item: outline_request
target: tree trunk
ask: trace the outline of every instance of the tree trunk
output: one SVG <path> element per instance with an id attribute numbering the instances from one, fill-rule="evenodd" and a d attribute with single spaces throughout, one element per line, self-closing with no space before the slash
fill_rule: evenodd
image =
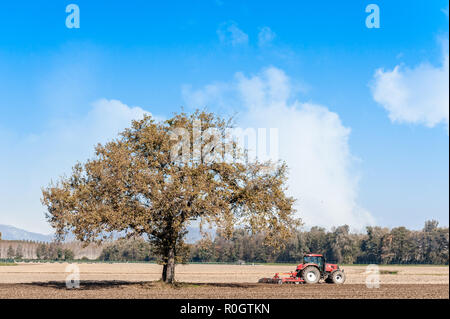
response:
<path id="1" fill-rule="evenodd" d="M 162 277 L 162 281 L 166 282 L 167 278 L 167 260 L 163 266 Z"/>
<path id="2" fill-rule="evenodd" d="M 168 251 L 167 256 L 165 256 L 165 262 L 163 266 L 162 279 L 165 283 L 169 283 L 171 284 L 175 282 L 175 248 L 170 248 Z"/>

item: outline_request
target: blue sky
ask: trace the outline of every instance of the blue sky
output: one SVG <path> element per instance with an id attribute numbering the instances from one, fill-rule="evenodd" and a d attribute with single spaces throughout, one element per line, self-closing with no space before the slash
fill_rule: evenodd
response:
<path id="1" fill-rule="evenodd" d="M 284 143 L 291 150 L 281 151 L 294 168 L 291 178 L 295 195 L 300 197 L 299 215 L 311 224 L 320 223 L 328 227 L 343 221 L 360 228 L 364 221 L 390 227 L 402 225 L 420 229 L 426 219 L 435 219 L 448 226 L 449 194 L 448 88 L 442 86 L 448 76 L 448 1 L 327 1 L 323 2 L 299 1 L 172 1 L 168 3 L 152 1 L 74 1 L 5 1 L 0 8 L 0 174 L 0 223 L 47 233 L 51 231 L 44 218 L 44 209 L 39 203 L 40 189 L 52 179 L 69 172 L 74 163 L 90 156 L 94 143 L 111 138 L 133 118 L 146 111 L 163 119 L 183 106 L 188 110 L 204 106 L 224 114 L 239 113 L 243 125 L 278 125 L 292 135 L 311 135 L 297 143 L 295 138 Z M 257 94 L 272 90 L 272 84 L 288 92 L 281 103 L 267 97 L 260 109 L 246 103 Z M 72 2 L 80 7 L 80 29 L 67 29 L 65 7 Z M 367 29 L 365 7 L 372 2 L 380 7 L 380 29 Z M 250 90 L 246 83 L 263 83 L 260 91 Z M 331 198 L 326 208 L 315 207 L 325 198 Z M 309 149 L 304 145 L 320 145 L 319 151 Z M 254 113 L 271 114 L 271 121 Z M 411 97 L 398 101 L 405 91 Z M 441 108 L 446 98 L 447 108 Z M 286 120 L 281 115 L 290 113 Z"/>

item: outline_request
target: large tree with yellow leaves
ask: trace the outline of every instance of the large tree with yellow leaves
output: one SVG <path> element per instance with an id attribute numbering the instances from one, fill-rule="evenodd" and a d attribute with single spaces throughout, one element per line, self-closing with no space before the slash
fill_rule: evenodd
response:
<path id="1" fill-rule="evenodd" d="M 94 159 L 75 165 L 70 176 L 61 178 L 44 189 L 42 201 L 49 212 L 45 215 L 61 239 L 70 231 L 80 240 L 87 243 L 105 240 L 105 234 L 116 232 L 129 236 L 146 235 L 158 254 L 163 265 L 162 281 L 173 284 L 175 276 L 175 265 L 185 254 L 184 239 L 187 227 L 193 221 L 214 226 L 224 234 L 230 237 L 235 227 L 243 227 L 254 233 L 264 233 L 266 244 L 277 247 L 286 240 L 300 223 L 294 216 L 293 199 L 285 194 L 287 166 L 283 163 L 250 161 L 234 139 L 229 138 L 230 121 L 204 111 L 198 111 L 191 114 L 180 113 L 165 121 L 157 121 L 149 115 L 135 122 L 115 139 L 103 145 L 97 145 Z"/>

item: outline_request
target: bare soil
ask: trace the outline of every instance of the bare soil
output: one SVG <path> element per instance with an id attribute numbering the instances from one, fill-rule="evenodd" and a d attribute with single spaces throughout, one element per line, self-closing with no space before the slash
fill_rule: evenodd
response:
<path id="1" fill-rule="evenodd" d="M 357 284 L 345 284 L 340 286 L 324 284 L 310 285 L 276 285 L 247 283 L 233 284 L 215 283 L 193 284 L 183 284 L 177 287 L 172 287 L 155 282 L 144 282 L 138 283 L 106 281 L 83 282 L 79 289 L 67 289 L 64 282 L 54 282 L 19 284 L 0 284 L 0 298 L 110 298 L 169 299 L 173 298 L 182 299 L 236 298 L 243 299 L 261 298 L 266 299 L 274 298 L 279 299 L 320 299 L 324 298 L 335 299 L 360 299 L 394 299 L 449 298 L 449 284 L 388 284 L 382 285 L 378 288 L 368 289 L 365 285 Z"/>
<path id="2" fill-rule="evenodd" d="M 80 289 L 66 289 L 65 279 L 69 273 L 65 272 L 68 263 L 54 264 L 20 264 L 14 267 L 0 267 L 0 298 L 181 298 L 282 298 L 291 299 L 322 298 L 449 298 L 449 268 L 444 266 L 381 266 L 379 270 L 384 270 L 380 276 L 380 288 L 367 288 L 365 281 L 367 277 L 365 266 L 343 266 L 348 279 L 344 285 L 319 284 L 315 285 L 281 285 L 257 284 L 258 279 L 262 277 L 270 277 L 276 272 L 292 271 L 296 266 L 276 265 L 219 265 L 201 264 L 179 265 L 176 270 L 177 274 L 176 278 L 180 283 L 174 287 L 157 282 L 161 275 L 161 266 L 152 264 L 79 264 L 80 274 Z"/>

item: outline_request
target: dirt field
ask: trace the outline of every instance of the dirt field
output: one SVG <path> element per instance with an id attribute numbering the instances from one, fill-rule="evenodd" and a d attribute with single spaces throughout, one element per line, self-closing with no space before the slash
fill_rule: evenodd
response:
<path id="1" fill-rule="evenodd" d="M 365 284 L 367 275 L 364 266 L 344 266 L 347 277 L 346 283 L 340 286 L 324 284 L 310 285 L 279 285 L 257 284 L 258 279 L 262 277 L 270 277 L 276 272 L 292 271 L 296 266 L 273 265 L 181 265 L 177 266 L 177 281 L 184 283 L 176 288 L 169 288 L 157 282 L 161 275 L 161 266 L 152 264 L 79 264 L 81 285 L 80 289 L 68 290 L 65 286 L 65 278 L 69 275 L 65 271 L 68 264 L 22 264 L 15 266 L 0 266 L 0 298 L 445 298 L 449 299 L 449 268 L 438 266 L 380 266 L 380 288 L 368 289 Z"/>

